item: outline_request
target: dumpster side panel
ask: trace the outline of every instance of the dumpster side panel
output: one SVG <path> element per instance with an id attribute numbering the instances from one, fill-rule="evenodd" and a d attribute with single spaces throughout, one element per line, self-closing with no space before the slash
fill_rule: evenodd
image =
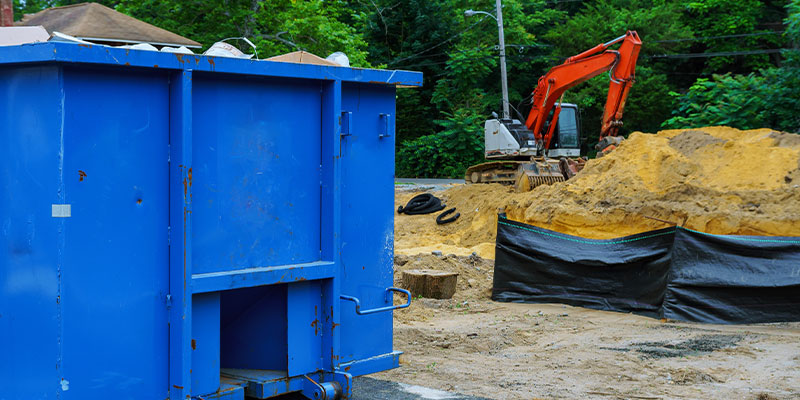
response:
<path id="1" fill-rule="evenodd" d="M 376 85 L 344 83 L 342 93 L 342 112 L 352 112 L 352 126 L 350 134 L 343 139 L 341 145 L 342 159 L 342 218 L 341 223 L 342 245 L 342 293 L 360 298 L 363 310 L 386 306 L 385 289 L 393 285 L 394 132 L 383 131 L 386 127 L 385 115 L 394 116 L 395 88 Z M 356 315 L 352 302 L 342 303 L 342 340 L 341 344 L 342 362 L 366 359 L 392 352 L 392 312 L 384 312 L 367 315 Z M 379 137 L 387 133 L 389 137 Z"/>
<path id="2" fill-rule="evenodd" d="M 169 96 L 167 76 L 160 73 L 64 67 L 64 114 L 63 167 L 65 202 L 71 205 L 71 217 L 63 218 L 65 241 L 62 275 L 63 341 L 63 377 L 69 384 L 61 399 L 130 398 L 166 398 L 168 388 L 168 333 L 166 299 L 168 291 L 168 164 Z"/>
<path id="3" fill-rule="evenodd" d="M 57 66 L 13 68 L 0 68 L 0 190 L 3 194 L 0 198 L 0 360 L 0 400 L 30 399 L 55 399 L 59 389 L 59 362 L 61 316 L 59 310 L 59 250 L 64 248 L 60 238 L 63 220 L 51 217 L 51 205 L 61 203 L 60 178 L 61 95 L 60 70 Z"/>
<path id="4" fill-rule="evenodd" d="M 351 398 L 352 377 L 396 367 L 400 353 L 392 351 L 393 229 L 395 87 L 383 85 L 420 83 L 421 75 L 405 71 L 385 71 L 160 53 L 61 43 L 0 47 L 0 191 L 0 331 L 0 399 L 92 399 L 243 398 L 245 390 L 259 397 L 315 389 L 308 380 L 340 383 L 344 398 Z"/>
<path id="5" fill-rule="evenodd" d="M 193 190 L 194 274 L 310 262 L 320 260 L 320 141 L 321 87 L 319 82 L 291 79 L 213 77 L 196 73 L 193 82 L 193 171 L 196 184 Z"/>
<path id="6" fill-rule="evenodd" d="M 203 395 L 216 392 L 220 389 L 220 292 L 195 294 L 192 299 L 192 329 L 191 350 L 192 358 L 191 389 L 192 395 Z"/>

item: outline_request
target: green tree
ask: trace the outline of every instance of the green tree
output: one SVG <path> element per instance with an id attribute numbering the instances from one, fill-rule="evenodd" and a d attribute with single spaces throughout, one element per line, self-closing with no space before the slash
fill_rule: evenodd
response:
<path id="1" fill-rule="evenodd" d="M 797 48 L 800 43 L 800 0 L 791 0 L 786 7 L 788 15 L 785 20 L 786 28 L 785 34 L 793 43 L 795 51 Z"/>
<path id="2" fill-rule="evenodd" d="M 780 47 L 784 42 L 779 34 L 774 34 L 775 28 L 771 28 L 771 21 L 779 24 L 784 15 L 782 8 L 785 1 L 735 0 L 680 0 L 685 14 L 683 20 L 692 30 L 697 38 L 704 38 L 694 42 L 691 48 L 691 53 L 722 53 L 769 49 Z M 746 73 L 769 67 L 775 62 L 768 53 L 740 56 L 725 56 L 701 58 L 693 66 L 693 70 L 702 68 L 704 72 L 713 73 L 725 72 Z"/>
<path id="3" fill-rule="evenodd" d="M 497 44 L 497 25 L 492 17 L 480 14 L 470 18 L 463 16 L 466 9 L 494 11 L 486 1 L 450 1 L 443 19 L 451 18 L 455 33 L 441 42 L 430 44 L 428 48 L 435 46 L 441 52 L 435 55 L 433 73 L 426 75 L 426 87 L 408 96 L 421 96 L 428 107 L 428 115 L 439 116 L 435 126 L 416 125 L 427 128 L 416 135 L 398 136 L 405 139 L 424 136 L 398 144 L 398 174 L 441 176 L 462 176 L 467 166 L 483 161 L 483 124 L 492 111 L 499 111 L 502 106 Z M 542 72 L 550 63 L 550 47 L 537 42 L 537 37 L 562 20 L 566 12 L 549 7 L 545 1 L 505 0 L 503 13 L 507 50 L 510 101 L 514 106 L 530 94 Z M 466 150 L 468 154 L 447 154 Z M 434 156 L 432 150 L 441 153 Z"/>
<path id="4" fill-rule="evenodd" d="M 163 0 L 97 0 L 97 2 L 154 25 L 200 42 L 205 49 L 222 39 L 234 37 L 246 37 L 256 43 L 259 56 L 263 58 L 297 50 L 304 50 L 324 57 L 335 51 L 341 51 L 348 55 L 352 66 L 369 68 L 367 42 L 353 24 L 361 15 L 353 9 L 346 0 L 308 0 L 304 1 L 286 0 L 219 0 L 197 1 Z M 82 3 L 84 0 L 14 0 L 15 18 L 21 18 L 24 13 L 34 13 L 46 8 Z M 235 43 L 248 51 L 244 42 Z"/>
<path id="5" fill-rule="evenodd" d="M 681 40 L 693 38 L 693 33 L 682 19 L 682 9 L 676 2 L 664 0 L 600 0 L 586 5 L 579 13 L 570 17 L 568 21 L 548 31 L 546 39 L 556 46 L 557 54 L 565 58 L 578 53 L 623 34 L 629 30 L 637 31 L 643 42 L 642 56 L 656 55 L 685 50 L 689 45 Z"/>
<path id="6" fill-rule="evenodd" d="M 491 75 L 492 71 L 498 64 L 497 59 L 488 48 L 472 48 L 460 49 L 456 48 L 451 54 L 446 63 L 446 75 L 441 79 L 435 82 L 432 98 L 432 102 L 438 109 L 446 112 L 464 109 L 479 113 L 492 106 L 487 101 L 487 92 L 481 84 Z"/>
<path id="7" fill-rule="evenodd" d="M 437 177 L 462 178 L 467 167 L 483 161 L 483 122 L 486 118 L 482 115 L 470 114 L 468 110 L 462 109 L 444 119 L 435 121 L 443 129 L 436 133 L 422 136 L 402 143 L 397 153 L 397 175 L 407 177 Z"/>
<path id="8" fill-rule="evenodd" d="M 363 67 L 371 66 L 367 60 L 367 44 L 363 36 L 351 26 L 341 21 L 344 16 L 350 16 L 346 2 L 315 0 L 300 1 L 284 0 L 275 1 L 253 0 L 215 0 L 196 2 L 152 0 L 119 0 L 118 10 L 160 27 L 193 39 L 201 43 L 207 48 L 217 41 L 229 37 L 247 37 L 257 45 L 259 56 L 263 58 L 298 50 L 304 50 L 324 57 L 335 51 L 341 51 L 348 55 L 352 66 Z"/>
<path id="9" fill-rule="evenodd" d="M 21 20 L 25 14 L 32 14 L 42 10 L 43 9 L 50 7 L 51 1 L 45 0 L 14 0 L 13 2 L 14 20 L 17 21 Z"/>
<path id="10" fill-rule="evenodd" d="M 555 27 L 546 34 L 548 41 L 554 44 L 557 54 L 564 58 L 574 55 L 623 34 L 628 30 L 636 30 L 642 39 L 643 44 L 637 66 L 635 82 L 629 93 L 625 108 L 623 134 L 636 130 L 653 131 L 669 116 L 671 100 L 668 94 L 673 88 L 666 74 L 674 68 L 674 62 L 661 62 L 651 56 L 686 50 L 689 45 L 683 40 L 692 38 L 692 32 L 681 20 L 683 11 L 675 2 L 654 0 L 601 0 L 587 5 L 563 24 Z M 609 81 L 607 74 L 602 74 L 567 92 L 564 101 L 576 103 L 580 107 L 583 125 L 582 130 L 586 146 L 583 150 L 591 155 L 595 152 L 593 146 L 598 140 L 608 91 Z"/>
<path id="11" fill-rule="evenodd" d="M 676 109 L 672 112 L 674 116 L 663 123 L 664 128 L 692 128 L 716 125 L 726 125 L 741 129 L 751 129 L 764 127 L 797 132 L 800 127 L 800 119 L 796 111 L 800 105 L 800 98 L 788 84 L 800 85 L 800 70 L 792 68 L 793 75 L 786 75 L 787 69 L 772 68 L 746 75 L 714 75 L 712 79 L 701 78 L 683 95 L 676 95 Z"/>
<path id="12" fill-rule="evenodd" d="M 800 93 L 796 90 L 800 85 L 800 51 L 795 49 L 784 52 L 785 62 L 779 67 L 766 68 L 746 75 L 715 75 L 710 79 L 704 78 L 698 79 L 684 95 L 674 93 L 675 106 L 672 112 L 673 117 L 663 123 L 663 127 L 676 128 L 684 128 L 714 125 L 728 125 L 742 129 L 748 129 L 765 127 L 794 132 L 800 132 L 800 116 L 797 112 L 800 107 Z M 788 15 L 785 20 L 787 38 L 796 42 L 800 36 L 798 25 L 800 18 L 800 1 L 794 0 L 787 5 Z"/>
<path id="13" fill-rule="evenodd" d="M 353 21 L 369 43 L 369 57 L 373 64 L 388 68 L 421 71 L 424 75 L 423 88 L 399 91 L 397 99 L 397 137 L 396 146 L 400 146 L 402 142 L 432 133 L 439 129 L 434 122 L 439 116 L 439 112 L 432 102 L 433 88 L 437 79 L 443 76 L 448 51 L 452 46 L 457 35 L 458 23 L 456 12 L 451 8 L 452 0 L 369 0 L 351 2 L 359 17 Z"/>

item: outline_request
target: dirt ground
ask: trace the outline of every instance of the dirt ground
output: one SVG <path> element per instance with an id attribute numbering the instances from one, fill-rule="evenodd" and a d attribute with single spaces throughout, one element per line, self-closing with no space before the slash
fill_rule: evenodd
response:
<path id="1" fill-rule="evenodd" d="M 395 254 L 413 255 L 430 253 L 434 251 L 465 256 L 475 253 L 484 258 L 494 259 L 495 237 L 498 211 L 502 211 L 502 205 L 511 198 L 520 197 L 513 189 L 498 184 L 486 185 L 439 185 L 419 188 L 412 185 L 398 186 L 395 195 L 396 203 L 395 207 L 405 204 L 416 195 L 427 191 L 441 198 L 447 209 L 455 207 L 460 216 L 455 222 L 439 226 L 434 222 L 437 214 L 421 215 L 397 215 L 395 219 Z"/>
<path id="2" fill-rule="evenodd" d="M 396 349 L 404 351 L 400 368 L 375 374 L 376 378 L 420 385 L 494 399 L 800 399 L 800 323 L 730 326 L 666 322 L 629 314 L 599 311 L 560 305 L 496 303 L 484 299 L 465 302 L 420 299 L 414 302 L 410 310 L 397 312 L 394 343 Z M 415 321 L 403 321 L 403 312 L 427 314 L 427 318 Z"/>
<path id="3" fill-rule="evenodd" d="M 463 217 L 452 225 L 436 226 L 435 215 L 395 216 L 395 279 L 397 284 L 403 269 L 435 269 L 459 272 L 457 292 L 451 300 L 415 299 L 410 308 L 395 312 L 394 348 L 404 352 L 400 368 L 375 374 L 375 378 L 429 387 L 494 399 L 800 399 L 800 323 L 791 323 L 727 326 L 664 321 L 630 314 L 599 311 L 554 304 L 516 304 L 491 302 L 490 297 L 493 273 L 494 233 L 497 204 L 492 202 L 491 190 L 512 197 L 516 195 L 494 185 L 449 186 L 425 188 L 461 211 Z M 396 204 L 405 204 L 420 188 L 397 186 Z"/>
<path id="4" fill-rule="evenodd" d="M 423 186 L 397 185 L 396 206 L 404 205 L 416 194 L 429 191 L 441 198 L 448 209 L 454 206 L 461 215 L 457 221 L 444 225 L 435 225 L 435 215 L 400 215 L 395 220 L 395 254 L 412 255 L 436 251 L 464 256 L 474 253 L 493 260 L 495 236 L 498 212 L 505 212 L 510 219 L 572 235 L 598 239 L 608 239 L 667 227 L 675 224 L 713 234 L 778 236 L 796 236 L 800 230 L 800 135 L 775 132 L 767 129 L 743 131 L 725 127 L 707 127 L 695 130 L 669 130 L 655 134 L 633 133 L 618 149 L 603 158 L 590 160 L 579 174 L 566 182 L 541 186 L 530 192 L 516 193 L 511 187 L 494 184 L 465 185 L 459 184 Z"/>

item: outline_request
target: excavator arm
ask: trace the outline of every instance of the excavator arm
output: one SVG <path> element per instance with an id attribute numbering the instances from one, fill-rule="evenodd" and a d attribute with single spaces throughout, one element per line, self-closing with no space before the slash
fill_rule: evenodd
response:
<path id="1" fill-rule="evenodd" d="M 600 44 L 584 52 L 569 58 L 562 64 L 553 68 L 545 75 L 539 78 L 538 84 L 532 95 L 532 107 L 526 122 L 527 127 L 534 133 L 535 138 L 543 144 L 543 148 L 550 149 L 550 144 L 560 111 L 560 106 L 555 104 L 565 91 L 602 73 L 609 71 L 610 83 L 600 135 L 601 140 L 607 136 L 616 136 L 620 126 L 626 98 L 635 76 L 635 67 L 642 42 L 635 31 L 628 31 L 626 34 L 606 43 Z M 542 129 L 552 110 L 553 112 L 549 129 L 543 133 Z M 609 50 L 609 46 L 622 42 L 618 50 Z"/>

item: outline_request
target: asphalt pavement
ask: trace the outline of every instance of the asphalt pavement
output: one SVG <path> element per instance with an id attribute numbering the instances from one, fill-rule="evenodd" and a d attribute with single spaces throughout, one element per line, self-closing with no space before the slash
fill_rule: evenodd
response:
<path id="1" fill-rule="evenodd" d="M 358 377 L 354 379 L 353 390 L 353 400 L 489 400 L 484 398 L 466 396 L 455 393 L 419 386 L 399 383 L 365 377 Z"/>
<path id="2" fill-rule="evenodd" d="M 449 392 L 425 387 L 394 382 L 366 377 L 355 377 L 353 384 L 353 395 L 352 400 L 488 400 L 490 399 L 462 395 L 457 393 Z M 292 394 L 278 397 L 279 400 L 308 400 L 298 394 Z"/>
<path id="3" fill-rule="evenodd" d="M 426 185 L 437 185 L 456 184 L 460 184 L 464 183 L 464 179 L 433 179 L 411 178 L 396 178 L 395 181 L 396 184 L 403 184 Z"/>

